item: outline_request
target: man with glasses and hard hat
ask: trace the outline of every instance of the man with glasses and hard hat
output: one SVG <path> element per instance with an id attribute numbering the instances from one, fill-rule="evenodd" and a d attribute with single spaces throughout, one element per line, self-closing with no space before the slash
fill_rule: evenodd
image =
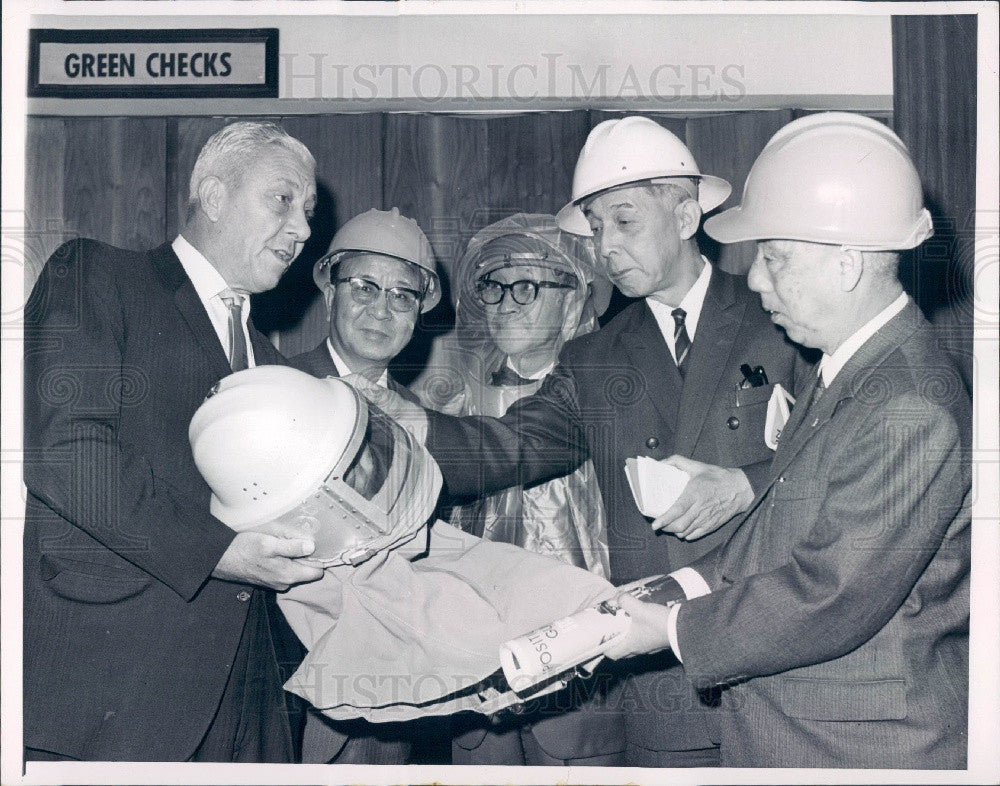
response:
<path id="1" fill-rule="evenodd" d="M 432 248 L 417 223 L 394 208 L 390 212 L 373 209 L 352 218 L 337 231 L 326 254 L 314 264 L 314 280 L 322 294 L 329 320 L 328 336 L 312 350 L 289 359 L 292 366 L 317 377 L 343 377 L 358 373 L 415 403 L 416 397 L 389 375 L 388 365 L 410 341 L 419 315 L 433 308 L 442 297 Z M 301 752 L 305 763 L 404 764 L 409 760 L 414 729 L 396 725 L 336 724 L 314 712 L 307 713 Z"/>
<path id="2" fill-rule="evenodd" d="M 764 482 L 773 452 L 764 441 L 767 407 L 776 383 L 794 391 L 799 352 L 769 320 L 743 278 L 718 270 L 701 255 L 695 237 L 703 214 L 721 204 L 731 192 L 728 182 L 700 172 L 690 151 L 676 136 L 646 117 L 604 121 L 591 131 L 574 171 L 573 200 L 556 216 L 561 229 L 592 238 L 604 272 L 623 294 L 638 299 L 599 331 L 566 343 L 558 363 L 536 394 L 515 402 L 501 419 L 427 413 L 427 445 L 441 466 L 447 490 L 454 495 L 479 496 L 519 484 L 528 485 L 565 474 L 590 457 L 607 510 L 611 582 L 618 585 L 685 566 L 728 537 L 734 519 L 745 511 Z M 719 762 L 717 692 L 695 690 L 669 652 L 647 657 L 619 687 L 618 703 L 626 710 L 626 764 L 636 766 L 714 766 Z M 677 502 L 652 521 L 639 511 L 625 475 L 626 460 L 638 457 L 666 460 L 692 477 Z M 373 401 L 397 415 L 416 419 L 420 415 L 403 402 L 372 388 Z"/>
<path id="3" fill-rule="evenodd" d="M 722 758 L 728 766 L 859 767 L 894 769 L 965 768 L 967 753 L 971 410 L 961 377 L 898 278 L 899 251 L 915 248 L 933 233 L 918 174 L 900 138 L 875 120 L 845 113 L 822 113 L 797 120 L 777 131 L 751 169 L 740 205 L 706 221 L 706 231 L 721 242 L 758 241 L 758 251 L 748 279 L 774 321 L 794 340 L 824 353 L 807 389 L 801 392 L 780 438 L 770 474 L 729 541 L 676 575 L 675 605 L 658 605 L 620 598 L 633 620 L 629 631 L 608 653 L 615 657 L 671 649 L 691 678 L 722 686 Z"/>
<path id="4" fill-rule="evenodd" d="M 400 214 L 396 207 L 390 211 L 370 210 L 351 219 L 340 228 L 332 240 L 328 252 L 314 264 L 314 281 L 322 293 L 329 320 L 329 334 L 317 347 L 290 360 L 292 366 L 316 376 L 345 376 L 356 373 L 395 391 L 408 400 L 416 401 L 416 397 L 388 375 L 388 365 L 410 342 L 419 315 L 433 309 L 442 296 L 432 247 L 416 222 Z"/>

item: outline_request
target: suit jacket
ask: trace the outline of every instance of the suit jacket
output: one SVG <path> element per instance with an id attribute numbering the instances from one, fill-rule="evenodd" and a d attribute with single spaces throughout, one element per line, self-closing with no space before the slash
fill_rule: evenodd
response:
<path id="1" fill-rule="evenodd" d="M 730 542 L 695 564 L 714 592 L 681 605 L 676 631 L 685 670 L 703 680 L 733 684 L 724 693 L 722 763 L 733 766 L 964 768 L 966 757 L 970 537 L 967 498 L 971 486 L 967 452 L 972 415 L 960 375 L 939 348 L 929 326 L 911 302 L 853 356 L 810 410 L 797 406 L 780 440 L 772 475 Z"/>
<path id="2" fill-rule="evenodd" d="M 328 350 L 325 337 L 315 348 L 290 358 L 288 362 L 291 366 L 319 378 L 328 376 L 339 377 L 339 372 Z M 419 404 L 417 397 L 407 388 L 399 383 L 390 375 L 388 379 L 388 387 L 409 402 Z"/>
<path id="3" fill-rule="evenodd" d="M 210 575 L 235 533 L 209 514 L 210 491 L 194 464 L 188 440 L 189 419 L 214 384 L 231 372 L 227 357 L 191 282 L 169 244 L 140 254 L 83 239 L 66 243 L 50 258 L 33 290 L 25 313 L 25 481 L 28 491 L 24 545 L 24 744 L 78 758 L 105 760 L 185 760 L 193 754 L 218 707 L 246 619 L 253 587 L 212 579 Z M 249 328 L 257 365 L 284 362 L 265 337 Z"/>
<path id="4" fill-rule="evenodd" d="M 659 460 L 676 453 L 721 466 L 743 468 L 755 490 L 765 480 L 772 455 L 762 439 L 767 403 L 776 382 L 794 391 L 797 365 L 805 366 L 798 351 L 771 322 L 744 279 L 714 269 L 682 381 L 655 319 L 644 301 L 632 304 L 602 329 L 569 342 L 539 392 L 514 404 L 502 419 L 454 418 L 431 412 L 427 445 L 441 466 L 447 491 L 456 497 L 477 495 L 516 484 L 528 485 L 567 473 L 588 457 L 592 458 L 607 510 L 611 581 L 618 584 L 685 566 L 728 537 L 731 524 L 698 541 L 684 542 L 669 534 L 656 534 L 636 506 L 624 473 L 626 458 L 645 455 Z M 621 686 L 620 705 L 626 708 L 626 734 L 629 742 L 656 750 L 683 750 L 710 747 L 720 734 L 710 709 L 700 699 L 671 655 L 661 654 L 628 663 L 638 673 Z M 741 363 L 764 366 L 770 385 L 739 390 Z"/>

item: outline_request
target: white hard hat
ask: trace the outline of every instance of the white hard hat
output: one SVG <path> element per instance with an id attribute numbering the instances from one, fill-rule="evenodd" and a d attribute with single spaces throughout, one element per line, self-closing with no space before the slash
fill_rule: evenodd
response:
<path id="1" fill-rule="evenodd" d="M 773 136 L 752 167 L 745 184 L 741 204 L 705 221 L 705 231 L 723 244 L 749 240 L 781 239 L 843 245 L 860 250 L 905 250 L 917 246 L 933 234 L 931 216 L 923 206 L 923 194 L 919 177 L 905 145 L 890 129 L 873 119 L 849 113 L 831 112 L 812 115 L 790 122 Z"/>
<path id="2" fill-rule="evenodd" d="M 414 220 L 401 215 L 396 207 L 388 211 L 372 209 L 349 220 L 335 234 L 325 255 L 314 264 L 313 275 L 316 284 L 322 291 L 330 282 L 330 268 L 339 263 L 344 255 L 354 252 L 379 254 L 392 257 L 418 266 L 428 274 L 428 284 L 422 300 L 421 312 L 428 312 L 440 301 L 441 295 L 440 281 L 436 269 L 434 252 L 426 236 Z"/>
<path id="3" fill-rule="evenodd" d="M 317 548 L 307 561 L 319 565 L 354 564 L 412 538 L 432 513 L 441 484 L 441 475 L 431 456 L 404 429 L 367 404 L 353 388 L 338 378 L 319 379 L 285 366 L 260 366 L 232 374 L 219 382 L 194 415 L 188 430 L 195 464 L 212 490 L 211 513 L 236 531 L 250 530 L 275 521 L 289 526 L 314 539 Z M 366 448 L 371 468 L 366 475 L 354 469 L 360 452 Z"/>
<path id="4" fill-rule="evenodd" d="M 724 202 L 731 192 L 731 185 L 725 179 L 701 174 L 691 152 L 680 139 L 651 119 L 639 116 L 603 121 L 591 130 L 575 167 L 571 202 L 562 208 L 557 215 L 558 226 L 565 231 L 584 236 L 592 235 L 589 223 L 581 210 L 580 203 L 586 198 L 612 188 L 639 182 L 677 177 L 694 178 L 698 185 L 698 202 L 706 213 Z"/>

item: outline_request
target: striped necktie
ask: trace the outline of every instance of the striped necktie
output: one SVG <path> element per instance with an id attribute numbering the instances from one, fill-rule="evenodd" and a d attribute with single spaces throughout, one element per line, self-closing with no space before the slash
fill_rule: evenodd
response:
<path id="1" fill-rule="evenodd" d="M 680 308 L 676 308 L 671 313 L 675 323 L 674 337 L 675 343 L 675 355 L 677 368 L 683 378 L 685 371 L 684 364 L 689 352 L 691 345 L 691 341 L 686 330 L 685 323 L 686 312 Z"/>
<path id="2" fill-rule="evenodd" d="M 234 372 L 249 368 L 247 344 L 243 327 L 242 310 L 243 305 L 242 298 L 230 290 L 225 290 L 219 295 L 229 312 L 228 328 L 229 332 L 229 340 L 228 353 L 231 367 Z"/>

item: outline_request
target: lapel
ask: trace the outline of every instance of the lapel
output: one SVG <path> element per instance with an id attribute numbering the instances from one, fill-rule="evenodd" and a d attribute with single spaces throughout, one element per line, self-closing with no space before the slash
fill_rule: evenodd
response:
<path id="1" fill-rule="evenodd" d="M 654 316 L 646 303 L 642 301 L 638 305 L 634 318 L 621 335 L 622 343 L 634 367 L 641 372 L 646 394 L 663 421 L 673 433 L 677 431 L 678 408 L 676 404 L 681 395 L 682 380 Z"/>
<path id="2" fill-rule="evenodd" d="M 734 277 L 713 268 L 694 340 L 691 346 L 678 415 L 678 429 L 674 452 L 692 456 L 720 381 L 728 365 L 728 361 L 739 335 L 739 330 L 747 305 L 747 299 L 737 299 Z"/>
<path id="3" fill-rule="evenodd" d="M 771 482 L 780 475 L 809 442 L 833 416 L 842 402 L 853 397 L 893 352 L 916 331 L 922 318 L 912 300 L 901 312 L 894 317 L 863 345 L 838 373 L 832 384 L 825 392 L 818 403 L 811 407 L 795 408 L 785 430 L 789 437 L 788 441 L 780 440 L 772 465 Z M 802 401 L 810 401 L 818 381 L 815 377 L 803 394 Z M 760 492 L 762 497 L 767 492 L 766 488 Z"/>
<path id="4" fill-rule="evenodd" d="M 327 340 L 325 337 L 316 348 L 310 351 L 306 357 L 311 372 L 316 376 L 323 377 L 328 376 L 337 377 L 341 376 L 330 354 L 327 344 Z"/>
<path id="5" fill-rule="evenodd" d="M 253 348 L 255 365 L 264 365 L 285 362 L 283 358 L 275 348 L 268 336 L 256 329 L 253 323 L 252 312 L 251 313 L 251 318 L 248 322 L 248 330 L 252 347 Z M 278 359 L 279 355 L 282 359 Z"/>
<path id="6" fill-rule="evenodd" d="M 226 353 L 221 344 L 209 317 L 182 265 L 168 242 L 151 252 L 152 262 L 166 290 L 173 293 L 174 302 L 203 352 L 205 358 L 212 364 L 214 373 L 221 378 L 232 372 Z"/>

